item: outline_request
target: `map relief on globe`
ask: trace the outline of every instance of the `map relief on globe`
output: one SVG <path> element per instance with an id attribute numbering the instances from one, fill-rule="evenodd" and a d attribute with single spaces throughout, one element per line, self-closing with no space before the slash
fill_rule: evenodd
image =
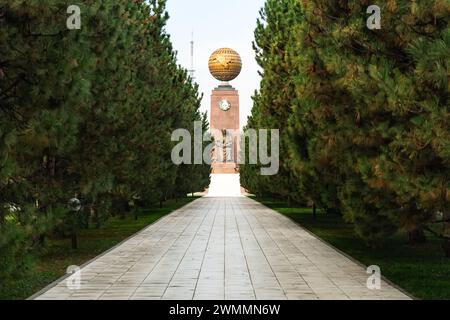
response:
<path id="1" fill-rule="evenodd" d="M 238 53 L 234 50 L 229 48 L 222 48 L 213 52 L 209 60 L 209 69 L 214 78 L 221 81 L 226 82 L 234 80 L 240 73 L 242 69 L 242 62 L 241 58 Z"/>

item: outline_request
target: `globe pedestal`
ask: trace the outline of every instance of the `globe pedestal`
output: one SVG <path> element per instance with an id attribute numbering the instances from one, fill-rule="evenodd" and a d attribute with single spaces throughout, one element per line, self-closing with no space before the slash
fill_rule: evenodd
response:
<path id="1" fill-rule="evenodd" d="M 224 151 L 223 148 L 217 147 L 215 148 L 213 157 L 215 160 L 212 165 L 212 170 L 213 174 L 234 174 L 238 173 L 238 167 L 237 163 L 239 148 L 240 111 L 239 104 L 239 92 L 230 86 L 220 86 L 212 91 L 211 101 L 210 124 L 212 134 L 216 142 L 221 141 L 226 138 L 230 144 L 225 152 L 229 153 L 227 156 L 223 155 Z M 226 111 L 220 109 L 220 103 L 227 100 L 231 107 Z"/>
<path id="2" fill-rule="evenodd" d="M 220 85 L 212 91 L 211 98 L 210 121 L 211 133 L 216 144 L 212 156 L 213 160 L 212 167 L 211 183 L 208 192 L 208 196 L 213 197 L 234 197 L 242 195 L 241 190 L 238 162 L 240 133 L 240 117 L 239 92 L 228 83 L 238 76 L 241 70 L 242 65 L 240 57 L 234 50 L 227 48 L 222 48 L 214 52 L 209 61 L 209 67 L 212 74 L 217 80 L 221 81 Z"/>
<path id="3" fill-rule="evenodd" d="M 216 142 L 227 140 L 229 144 L 226 150 L 218 146 L 214 149 L 212 168 L 211 183 L 208 192 L 208 197 L 237 197 L 242 195 L 241 191 L 239 170 L 238 165 L 239 139 L 240 119 L 239 96 L 238 91 L 230 86 L 221 85 L 212 91 L 211 100 L 211 117 L 210 122 L 211 132 Z M 230 108 L 226 111 L 220 109 L 220 103 L 225 100 L 229 102 Z M 227 134 L 223 134 L 225 130 Z M 218 145 L 223 146 L 224 143 Z"/>
<path id="4" fill-rule="evenodd" d="M 209 197 L 238 197 L 243 196 L 242 191 L 240 184 L 240 174 L 211 174 L 211 183 L 206 196 Z"/>

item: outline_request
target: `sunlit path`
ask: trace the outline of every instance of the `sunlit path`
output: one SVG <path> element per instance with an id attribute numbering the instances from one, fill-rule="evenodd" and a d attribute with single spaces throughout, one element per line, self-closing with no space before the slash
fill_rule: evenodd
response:
<path id="1" fill-rule="evenodd" d="M 69 290 L 64 279 L 36 299 L 228 299 L 409 299 L 406 295 L 383 281 L 381 290 L 369 290 L 366 286 L 367 276 L 365 269 L 310 234 L 289 219 L 248 198 L 202 198 L 167 216 L 83 268 L 81 272 L 81 286 L 79 290 Z"/>

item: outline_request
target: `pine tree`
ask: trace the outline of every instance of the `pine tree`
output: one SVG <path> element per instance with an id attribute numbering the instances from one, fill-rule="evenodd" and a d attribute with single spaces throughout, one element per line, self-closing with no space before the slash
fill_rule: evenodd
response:
<path id="1" fill-rule="evenodd" d="M 240 171 L 240 178 L 241 186 L 251 193 L 259 197 L 271 196 L 273 195 L 269 187 L 267 176 L 261 176 L 261 163 L 251 164 L 250 161 L 250 156 L 251 150 L 250 143 L 252 143 L 245 135 L 250 130 L 260 129 L 260 113 L 262 105 L 257 102 L 259 98 L 259 93 L 256 91 L 253 98 L 254 104 L 251 115 L 248 119 L 246 127 L 244 127 L 244 136 L 241 139 L 241 153 L 240 155 L 241 159 L 246 159 L 244 164 L 243 162 L 239 167 Z"/>
<path id="2" fill-rule="evenodd" d="M 88 58 L 80 54 L 86 48 L 82 42 L 75 45 L 78 36 L 66 29 L 66 3 L 62 1 L 43 1 L 30 3 L 25 1 L 2 1 L 0 5 L 1 17 L 0 53 L 1 77 L 0 81 L 1 117 L 0 129 L 2 140 L 0 152 L 1 156 L 0 177 L 0 209 L 2 213 L 0 239 L 2 271 L 0 277 L 21 270 L 31 249 L 44 240 L 42 236 L 57 224 L 65 213 L 66 197 L 72 191 L 72 185 L 60 168 L 61 159 L 72 151 L 75 147 L 77 128 L 81 120 L 77 113 L 77 107 L 89 99 L 88 82 L 80 76 L 89 66 Z"/>
<path id="3" fill-rule="evenodd" d="M 411 241 L 422 240 L 424 228 L 439 235 L 437 229 L 428 225 L 434 221 L 440 222 L 446 232 L 449 202 L 448 161 L 448 41 L 449 4 L 445 1 L 411 1 L 391 0 L 380 4 L 382 15 L 382 30 L 369 30 L 366 24 L 368 7 L 373 4 L 369 1 L 273 1 L 268 0 L 256 33 L 258 47 L 257 58 L 263 70 L 261 92 L 254 96 L 255 104 L 249 126 L 256 128 L 289 124 L 282 137 L 284 173 L 279 176 L 281 183 L 261 177 L 256 177 L 258 166 L 242 166 L 242 181 L 250 190 L 263 193 L 265 185 L 275 185 L 280 194 L 286 194 L 282 184 L 295 185 L 295 193 L 311 200 L 317 205 L 327 210 L 340 211 L 348 221 L 354 222 L 357 233 L 373 245 L 377 245 L 399 229 L 408 232 Z"/>
<path id="4" fill-rule="evenodd" d="M 259 193 L 259 190 L 284 198 L 289 201 L 293 200 L 299 202 L 305 200 L 298 191 L 293 177 L 289 169 L 289 157 L 287 147 L 287 123 L 291 110 L 291 104 L 294 94 L 294 88 L 290 76 L 291 66 L 287 48 L 292 41 L 297 41 L 292 28 L 301 18 L 298 9 L 300 8 L 296 0 L 273 1 L 268 0 L 260 13 L 261 17 L 257 22 L 254 47 L 257 61 L 262 70 L 262 78 L 260 91 L 254 97 L 254 107 L 251 120 L 249 122 L 248 129 L 280 129 L 280 172 L 273 176 L 260 176 L 259 172 L 253 169 L 249 175 L 245 171 L 250 167 L 246 165 L 242 166 L 242 183 L 251 191 Z M 253 168 L 259 170 L 259 165 Z"/>
<path id="5" fill-rule="evenodd" d="M 362 83 L 368 61 L 373 58 L 371 53 L 360 53 L 357 45 L 359 40 L 358 35 L 366 30 L 364 17 L 365 9 L 364 4 L 356 4 L 348 2 L 337 2 L 312 1 L 303 3 L 306 20 L 305 24 L 299 27 L 301 42 L 296 48 L 296 56 L 301 57 L 298 62 L 299 74 L 297 78 L 297 101 L 291 121 L 292 149 L 295 155 L 294 168 L 299 174 L 299 179 L 303 184 L 302 189 L 309 193 L 314 201 L 326 208 L 339 208 L 348 220 L 354 222 L 358 233 L 374 245 L 396 230 L 384 211 L 380 211 L 381 202 L 387 201 L 382 192 L 377 192 L 366 183 L 365 178 L 373 163 L 373 159 L 378 156 L 377 148 L 386 143 L 378 133 L 371 129 L 384 119 L 384 111 L 366 107 L 360 102 L 369 96 L 369 91 L 358 90 L 358 86 Z"/>
<path id="6" fill-rule="evenodd" d="M 303 7 L 306 14 L 306 25 L 300 28 L 303 35 L 295 53 L 299 56 L 298 103 L 291 120 L 293 149 L 295 155 L 294 168 L 300 168 L 300 181 L 307 181 L 306 176 L 313 179 L 310 184 L 331 186 L 338 196 L 337 203 L 348 219 L 355 222 L 358 233 L 370 242 L 375 244 L 383 240 L 398 227 L 415 235 L 430 221 L 438 209 L 445 211 L 448 201 L 443 197 L 448 181 L 445 173 L 448 169 L 441 150 L 433 147 L 432 141 L 441 147 L 449 137 L 444 130 L 432 132 L 430 128 L 434 114 L 439 114 L 441 120 L 448 118 L 448 92 L 447 79 L 440 70 L 445 70 L 447 46 L 444 36 L 448 27 L 448 11 L 444 1 L 435 1 L 431 4 L 423 1 L 389 1 L 382 5 L 383 29 L 379 31 L 369 30 L 365 25 L 369 1 L 328 2 L 318 1 L 303 1 Z M 440 67 L 434 72 L 424 56 L 417 57 L 417 43 L 433 49 Z M 436 202 L 425 205 L 425 194 L 434 194 Z M 420 147 L 427 148 L 427 152 L 421 154 Z M 443 127 L 442 123 L 436 122 L 437 129 Z M 318 189 L 320 194 L 324 194 L 324 189 Z"/>
<path id="7" fill-rule="evenodd" d="M 391 56 L 398 55 L 395 59 L 391 59 L 391 72 L 387 72 L 379 66 L 372 67 L 371 77 L 378 82 L 379 95 L 384 97 L 385 105 L 392 117 L 387 134 L 392 137 L 392 141 L 384 151 L 383 157 L 379 161 L 380 173 L 384 176 L 389 192 L 395 194 L 396 207 L 390 210 L 391 217 L 402 229 L 408 232 L 411 242 L 424 241 L 424 228 L 450 241 L 449 235 L 445 228 L 450 205 L 450 190 L 449 149 L 450 133 L 449 124 L 450 116 L 449 93 L 450 18 L 450 3 L 446 1 L 416 1 L 392 3 L 385 7 L 385 23 L 398 26 L 395 31 L 390 31 L 381 41 L 385 52 Z M 435 228 L 427 225 L 436 221 L 441 227 Z M 438 213 L 443 217 L 437 218 Z"/>
<path id="8" fill-rule="evenodd" d="M 203 121 L 206 128 L 205 118 L 198 111 L 200 104 L 197 86 L 188 78 L 186 70 L 179 67 L 168 36 L 163 29 L 169 16 L 165 10 L 165 1 L 104 1 L 97 3 L 81 0 L 81 30 L 69 30 L 66 25 L 68 1 L 1 1 L 0 7 L 0 138 L 0 279 L 6 279 L 20 269 L 38 246 L 44 245 L 46 236 L 56 229 L 71 233 L 73 246 L 77 247 L 76 236 L 77 229 L 88 226 L 90 218 L 98 227 L 113 213 L 122 215 L 134 199 L 140 198 L 152 203 L 175 196 L 178 192 L 176 183 L 187 171 L 194 172 L 190 189 L 203 187 L 210 175 L 204 168 L 179 170 L 171 162 L 171 132 L 177 128 L 190 128 L 195 120 Z M 73 197 L 79 198 L 84 206 L 77 215 L 66 204 Z"/>

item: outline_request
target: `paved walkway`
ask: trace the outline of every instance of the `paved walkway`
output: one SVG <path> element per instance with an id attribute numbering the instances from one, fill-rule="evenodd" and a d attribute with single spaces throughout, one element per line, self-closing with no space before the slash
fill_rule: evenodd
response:
<path id="1" fill-rule="evenodd" d="M 68 290 L 65 279 L 36 299 L 206 299 L 346 299 L 409 299 L 406 295 L 383 281 L 381 290 L 366 289 L 367 274 L 363 268 L 310 234 L 289 219 L 250 199 L 243 198 L 202 198 L 165 217 L 83 268 L 81 272 L 81 288 L 77 290 Z"/>

